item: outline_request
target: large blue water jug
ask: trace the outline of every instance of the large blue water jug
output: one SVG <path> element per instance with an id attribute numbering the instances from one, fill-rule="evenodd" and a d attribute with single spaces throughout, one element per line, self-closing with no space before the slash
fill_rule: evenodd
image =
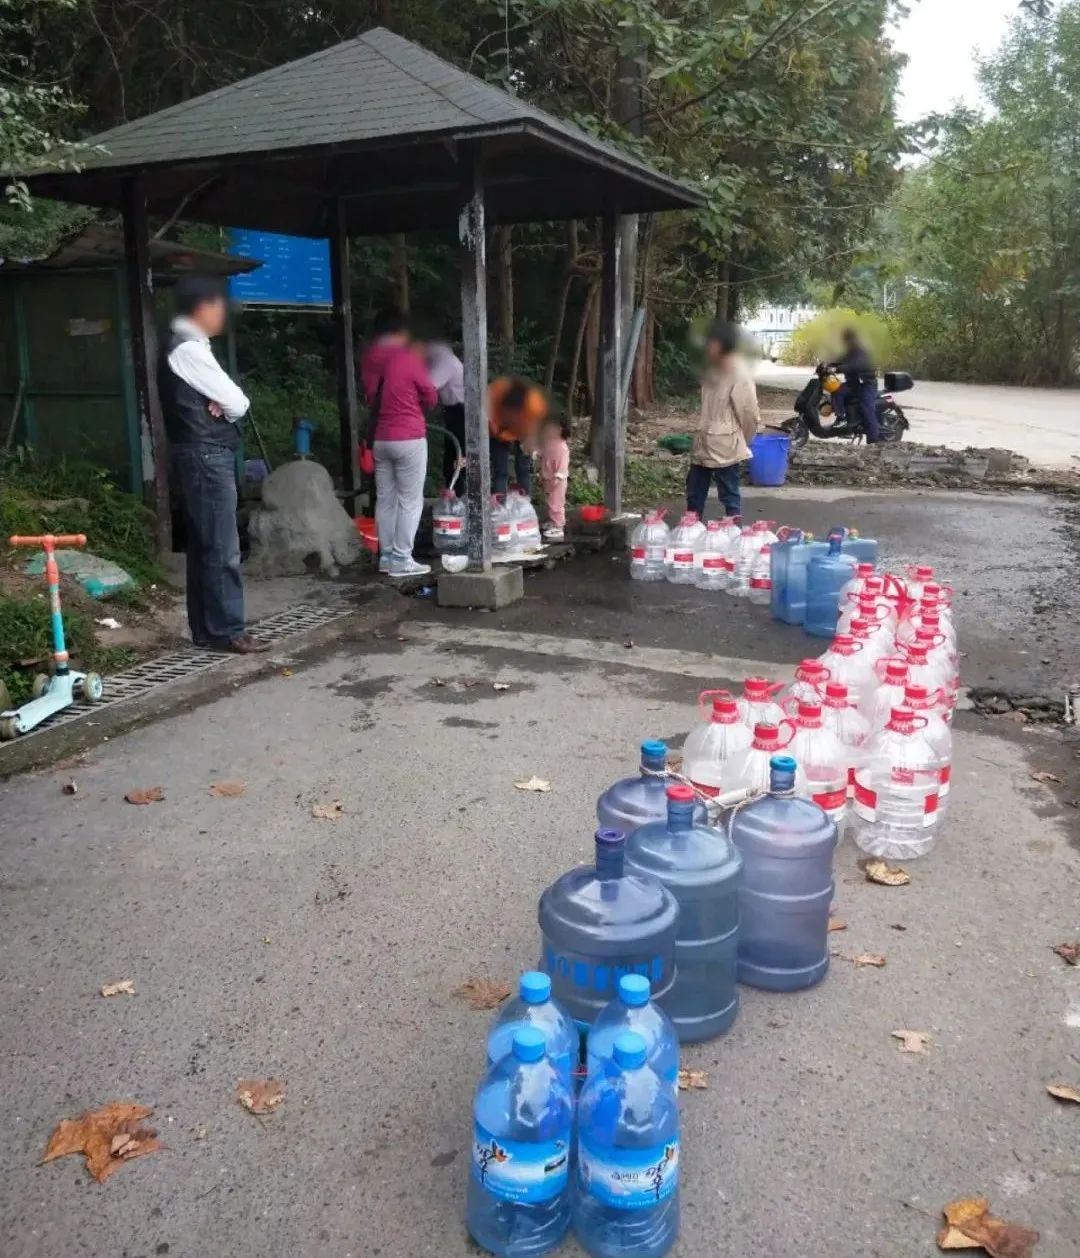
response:
<path id="1" fill-rule="evenodd" d="M 491 1253 L 508 1258 L 532 1258 L 556 1248 L 568 1229 L 570 1214 L 568 1186 L 571 1148 L 572 1101 L 562 1073 L 545 1053 L 545 1036 L 535 1028 L 520 1028 L 514 1036 L 511 1054 L 498 1063 L 480 1084 L 474 1100 L 474 1127 L 466 1213 L 468 1230 L 475 1241 Z"/>
<path id="2" fill-rule="evenodd" d="M 626 835 L 620 831 L 602 828 L 596 832 L 596 867 L 576 867 L 563 875 L 541 894 L 538 916 L 541 933 L 541 969 L 551 976 L 553 994 L 583 1028 L 592 1024 L 600 1011 L 614 996 L 619 978 L 626 974 L 639 974 L 649 979 L 656 998 L 663 998 L 675 979 L 674 950 L 679 907 L 670 893 L 657 880 L 625 869 Z"/>
<path id="3" fill-rule="evenodd" d="M 663 1004 L 683 1043 L 710 1039 L 729 1029 L 737 1014 L 736 958 L 739 917 L 738 892 L 743 858 L 727 837 L 717 829 L 694 821 L 694 795 L 688 786 L 675 785 L 667 789 L 668 809 L 667 819 L 640 827 L 628 838 L 627 867 L 658 878 L 678 900 L 680 910 L 676 942 L 676 979 Z"/>
<path id="4" fill-rule="evenodd" d="M 842 550 L 844 543 L 842 534 L 835 531 L 829 534 L 828 553 L 812 557 L 808 564 L 805 627 L 808 634 L 832 639 L 836 632 L 841 591 L 854 574 L 858 563 L 853 556 L 844 554 Z"/>
<path id="5" fill-rule="evenodd" d="M 619 780 L 599 797 L 597 804 L 597 815 L 600 826 L 625 831 L 628 835 L 639 826 L 650 822 L 664 819 L 667 815 L 666 778 L 658 776 L 666 770 L 668 747 L 662 740 L 649 740 L 641 743 L 641 763 L 639 774 Z M 707 822 L 707 812 L 703 804 L 697 804 L 696 819 L 702 823 Z"/>
<path id="6" fill-rule="evenodd" d="M 852 557 L 859 563 L 870 563 L 877 567 L 879 556 L 879 543 L 876 539 L 862 537 L 857 529 L 848 530 L 843 545 L 843 553 Z"/>
<path id="7" fill-rule="evenodd" d="M 645 1040 L 649 1064 L 662 1079 L 676 1087 L 679 1069 L 679 1035 L 670 1018 L 659 1006 L 651 1001 L 651 985 L 642 975 L 624 975 L 619 981 L 616 995 L 600 1013 L 587 1035 L 587 1074 L 593 1075 L 612 1059 L 615 1042 L 624 1031 L 633 1031 Z"/>
<path id="8" fill-rule="evenodd" d="M 828 970 L 828 918 L 834 890 L 833 857 L 837 841 L 837 826 L 815 802 L 794 796 L 796 762 L 792 757 L 777 755 L 770 762 L 770 793 L 733 814 L 729 835 L 743 856 L 738 953 L 738 979 L 750 985 L 777 992 L 808 988 L 822 979 Z"/>
<path id="9" fill-rule="evenodd" d="M 811 558 L 828 553 L 828 543 L 811 540 L 799 530 L 793 537 L 772 545 L 770 549 L 772 586 L 771 609 L 773 618 L 789 624 L 803 624 L 805 619 L 807 570 Z"/>
<path id="10" fill-rule="evenodd" d="M 594 1258 L 660 1258 L 672 1248 L 678 1236 L 680 1153 L 677 1091 L 659 1077 L 647 1063 L 645 1042 L 634 1032 L 622 1032 L 615 1042 L 612 1060 L 586 1082 L 578 1106 L 578 1168 L 572 1191 L 573 1231 L 582 1248 Z"/>
<path id="11" fill-rule="evenodd" d="M 541 971 L 530 971 L 521 976 L 518 997 L 504 1004 L 491 1025 L 487 1040 L 487 1066 L 489 1070 L 510 1053 L 516 1032 L 526 1027 L 532 1027 L 544 1034 L 547 1054 L 563 1074 L 568 1086 L 576 1072 L 581 1038 L 573 1019 L 551 996 L 551 978 Z"/>

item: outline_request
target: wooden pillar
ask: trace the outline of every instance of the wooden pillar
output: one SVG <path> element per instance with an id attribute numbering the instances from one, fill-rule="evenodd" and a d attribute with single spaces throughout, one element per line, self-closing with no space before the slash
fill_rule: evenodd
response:
<path id="1" fill-rule="evenodd" d="M 354 337 L 351 297 L 350 254 L 347 226 L 346 203 L 344 197 L 335 197 L 330 206 L 329 220 L 330 234 L 330 266 L 333 303 L 333 321 L 339 417 L 341 475 L 345 509 L 351 517 L 356 512 L 357 474 L 357 452 L 359 429 Z"/>
<path id="2" fill-rule="evenodd" d="M 621 236 L 617 214 L 611 209 L 603 215 L 601 227 L 602 263 L 600 306 L 599 349 L 597 369 L 596 407 L 600 430 L 600 470 L 605 505 L 613 515 L 621 512 L 625 455 L 625 416 L 621 402 L 621 339 L 620 280 Z"/>
<path id="3" fill-rule="evenodd" d="M 125 273 L 136 411 L 138 418 L 144 496 L 155 513 L 156 537 L 159 553 L 171 551 L 172 537 L 167 446 L 157 381 L 158 343 L 149 248 L 145 193 L 139 179 L 129 179 L 123 187 L 123 229 L 125 253 Z"/>
<path id="4" fill-rule="evenodd" d="M 469 570 L 488 571 L 491 567 L 491 478 L 487 414 L 487 306 L 485 239 L 485 209 L 482 156 L 479 144 L 467 143 L 460 146 L 461 195 L 462 199 L 458 227 L 461 286 L 464 381 L 466 485 Z"/>

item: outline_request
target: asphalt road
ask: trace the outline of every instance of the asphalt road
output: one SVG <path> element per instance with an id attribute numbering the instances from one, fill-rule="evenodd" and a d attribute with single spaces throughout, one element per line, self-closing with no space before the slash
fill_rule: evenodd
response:
<path id="1" fill-rule="evenodd" d="M 694 592 L 663 586 L 631 590 L 620 558 L 602 556 L 529 580 L 526 602 L 504 614 L 439 613 L 425 600 L 405 604 L 401 631 L 345 647 L 103 744 L 85 768 L 18 777 L 2 785 L 0 1004 L 0 1252 L 7 1258 L 62 1258 L 75 1253 L 150 1258 L 464 1258 L 475 1253 L 462 1228 L 471 1093 L 481 1067 L 486 1018 L 451 994 L 469 976 L 513 978 L 537 959 L 536 898 L 548 881 L 589 855 L 595 795 L 634 766 L 637 740 L 657 733 L 678 742 L 694 722 L 694 696 L 754 658 L 780 674 L 808 642 Z M 847 920 L 828 979 L 813 991 L 782 997 L 746 990 L 736 1027 L 724 1040 L 686 1050 L 686 1065 L 708 1072 L 709 1088 L 684 1095 L 683 1255 L 752 1254 L 768 1258 L 932 1258 L 941 1205 L 959 1196 L 988 1195 L 998 1215 L 1041 1231 L 1038 1258 L 1074 1258 L 1080 1243 L 1080 1111 L 1049 1098 L 1046 1083 L 1080 1081 L 1080 970 L 1066 968 L 1049 946 L 1079 936 L 1077 815 L 1029 774 L 1076 763 L 1059 734 L 959 716 L 952 810 L 936 852 L 911 866 L 912 886 L 894 890 L 865 883 L 849 840 L 837 851 L 836 913 Z M 166 1151 L 135 1160 L 98 1187 L 76 1157 L 36 1166 L 56 1122 L 115 1098 L 152 1104 Z M 923 504 L 943 523 L 923 540 L 920 558 L 970 572 L 986 550 L 984 529 L 1004 518 L 1007 539 L 1047 514 L 1037 495 L 1015 518 L 993 497 L 950 495 Z M 980 643 L 964 678 L 1011 667 L 1015 644 L 991 642 L 991 596 L 962 620 L 965 642 Z M 238 1078 L 281 1077 L 288 1092 L 279 1112 L 256 1119 L 233 1100 Z M 900 508 L 879 494 L 845 505 L 876 527 Z M 890 1032 L 902 1028 L 929 1032 L 928 1052 L 905 1057 Z M 124 803 L 126 790 L 163 784 L 165 801 L 142 808 Z M 1034 587 L 1026 574 L 1001 603 L 1006 620 Z M 209 784 L 233 778 L 247 784 L 242 798 L 211 798 Z M 535 774 L 552 782 L 551 794 L 520 793 L 512 783 Z M 101 984 L 133 978 L 138 995 L 102 999 Z M 339 821 L 315 820 L 312 802 L 342 801 Z M 860 952 L 885 954 L 885 969 L 853 967 Z M 803 496 L 804 513 L 841 507 Z"/>
<path id="2" fill-rule="evenodd" d="M 922 443 L 960 450 L 969 447 L 1006 449 L 1019 453 L 1038 466 L 1080 469 L 1080 390 L 1023 388 L 1006 386 L 919 381 L 912 391 L 896 396 L 912 423 L 911 438 Z M 810 377 L 810 370 L 762 362 L 756 371 L 759 383 L 770 387 L 800 390 Z"/>

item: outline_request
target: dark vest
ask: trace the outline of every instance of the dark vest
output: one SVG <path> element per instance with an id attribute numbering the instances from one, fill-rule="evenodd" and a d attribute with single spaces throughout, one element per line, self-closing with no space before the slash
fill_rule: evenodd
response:
<path id="1" fill-rule="evenodd" d="M 168 366 L 168 357 L 177 346 L 184 342 L 195 338 L 170 330 L 164 342 L 158 364 L 158 385 L 166 432 L 171 446 L 187 444 L 213 444 L 236 450 L 242 443 L 242 431 L 239 425 L 211 415 L 208 406 L 208 399 L 176 375 Z"/>

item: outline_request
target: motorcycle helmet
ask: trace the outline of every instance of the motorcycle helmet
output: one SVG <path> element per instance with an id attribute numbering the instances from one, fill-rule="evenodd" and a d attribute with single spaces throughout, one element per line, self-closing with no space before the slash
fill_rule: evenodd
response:
<path id="1" fill-rule="evenodd" d="M 837 375 L 831 373 L 823 379 L 823 389 L 829 394 L 835 394 L 841 387 L 841 381 Z"/>

